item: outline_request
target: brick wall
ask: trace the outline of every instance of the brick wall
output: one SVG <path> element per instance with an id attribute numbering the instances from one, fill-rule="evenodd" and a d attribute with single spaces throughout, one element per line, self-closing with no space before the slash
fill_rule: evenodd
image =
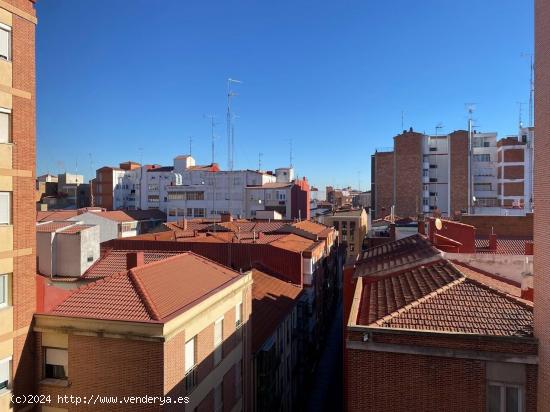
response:
<path id="1" fill-rule="evenodd" d="M 504 167 L 503 178 L 506 179 L 523 179 L 524 177 L 524 167 L 522 166 L 506 166 Z M 500 172 L 500 168 L 499 168 L 499 174 Z"/>
<path id="2" fill-rule="evenodd" d="M 449 187 L 451 200 L 451 215 L 460 210 L 467 209 L 468 205 L 468 131 L 456 131 L 450 134 L 450 157 L 451 179 Z"/>
<path id="3" fill-rule="evenodd" d="M 460 222 L 476 227 L 477 236 L 489 236 L 492 230 L 499 236 L 508 237 L 533 237 L 533 214 L 528 214 L 525 216 L 498 216 L 464 215 L 460 217 Z"/>
<path id="4" fill-rule="evenodd" d="M 346 349 L 345 362 L 346 377 L 345 396 L 348 403 L 347 410 L 352 411 L 449 411 L 484 411 L 486 404 L 486 369 L 484 361 L 469 359 L 464 359 L 350 349 Z M 429 337 L 424 337 L 405 334 L 373 334 L 369 342 L 410 345 L 515 353 L 536 354 L 536 342 L 527 340 L 525 345 L 517 342 L 503 343 L 493 339 L 474 338 L 470 339 Z M 537 369 L 536 365 L 526 365 L 526 411 L 534 412 L 537 398 L 536 388 L 531 383 L 536 379 Z M 362 341 L 362 333 L 350 333 L 350 340 Z"/>
<path id="5" fill-rule="evenodd" d="M 394 165 L 394 152 L 377 152 L 372 157 L 372 161 L 374 161 L 375 181 L 375 200 L 376 218 L 382 218 L 385 216 L 390 214 L 390 209 L 393 204 Z"/>
<path id="6" fill-rule="evenodd" d="M 523 196 L 524 194 L 524 183 L 522 182 L 508 182 L 502 184 L 502 195 L 505 196 Z"/>
<path id="7" fill-rule="evenodd" d="M 13 229 L 13 245 L 19 256 L 13 257 L 13 276 L 12 295 L 14 310 L 14 331 L 15 331 L 13 360 L 14 376 L 14 393 L 19 394 L 26 394 L 34 392 L 33 355 L 33 336 L 27 329 L 31 323 L 36 304 L 35 274 L 35 173 L 36 163 L 35 158 L 36 100 L 35 77 L 35 24 L 13 13 L 12 40 L 12 58 L 13 88 L 32 94 L 30 99 L 14 96 L 12 111 L 13 168 L 28 174 L 27 176 L 13 176 L 13 203 L 12 207 Z M 7 0 L 7 2 L 21 10 L 34 16 L 35 12 L 32 3 L 28 0 Z"/>
<path id="8" fill-rule="evenodd" d="M 423 135 L 415 132 L 406 132 L 394 138 L 394 145 L 396 164 L 395 193 L 396 191 L 396 206 L 395 211 L 396 215 L 403 217 L 416 216 L 422 208 L 422 149 Z"/>
<path id="9" fill-rule="evenodd" d="M 548 170 L 548 159 L 550 159 L 550 2 L 546 0 L 535 0 L 535 71 L 536 75 L 535 84 L 536 93 L 535 98 L 535 152 L 534 197 L 536 211 L 534 229 L 535 252 L 534 265 L 534 271 L 537 275 L 534 279 L 535 301 L 535 333 L 540 342 L 539 351 L 539 375 L 538 379 L 539 395 L 538 403 L 539 411 L 550 411 L 550 253 L 550 234 L 548 230 L 550 226 L 550 174 Z"/>
<path id="10" fill-rule="evenodd" d="M 504 162 L 523 162 L 524 160 L 524 149 L 507 149 L 502 152 L 504 153 L 503 154 Z"/>

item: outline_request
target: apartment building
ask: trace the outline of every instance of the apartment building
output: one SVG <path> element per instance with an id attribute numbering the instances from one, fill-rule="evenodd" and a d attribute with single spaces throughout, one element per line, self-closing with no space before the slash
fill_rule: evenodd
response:
<path id="1" fill-rule="evenodd" d="M 98 170 L 96 181 L 102 180 L 105 184 L 96 183 L 99 199 L 96 203 L 108 209 L 123 209 L 160 210 L 166 213 L 169 221 L 176 221 L 183 218 L 218 218 L 225 213 L 230 213 L 234 216 L 247 217 L 254 217 L 257 211 L 276 211 L 286 219 L 308 219 L 310 215 L 309 200 L 310 187 L 306 179 L 295 179 L 292 168 L 277 168 L 275 173 L 251 170 L 222 171 L 217 164 L 197 165 L 194 158 L 188 155 L 182 155 L 175 158 L 172 166 L 147 165 L 143 166 L 129 162 L 116 169 L 107 167 Z"/>
<path id="2" fill-rule="evenodd" d="M 165 404 L 116 404 L 116 410 L 127 411 L 143 410 L 156 411 L 227 411 L 250 410 L 251 386 L 249 317 L 251 312 L 252 276 L 250 272 L 240 273 L 189 252 L 146 264 L 142 252 L 136 251 L 128 254 L 124 270 L 77 290 L 50 310 L 35 315 L 34 331 L 36 335 L 36 373 L 38 377 L 38 394 L 51 395 L 51 405 L 57 412 L 73 410 L 75 406 L 61 403 L 57 395 L 89 397 L 91 393 L 103 396 L 168 396 L 175 400 L 181 399 L 180 403 Z M 113 405 L 103 405 L 93 408 L 99 410 L 113 410 Z"/>
<path id="3" fill-rule="evenodd" d="M 500 207 L 511 207 L 531 212 L 533 208 L 533 191 L 534 127 L 521 128 L 518 136 L 513 136 L 500 140 L 497 145 L 498 147 L 497 155 L 498 163 L 498 202 Z"/>
<path id="4" fill-rule="evenodd" d="M 416 235 L 369 249 L 358 261 L 345 282 L 344 307 L 350 308 L 346 321 L 344 358 L 346 411 L 466 410 L 471 411 L 536 411 L 537 399 L 544 391 L 535 386 L 538 371 L 537 342 L 533 335 L 533 303 L 522 298 L 521 288 L 514 283 L 449 261 L 423 237 Z"/>
<path id="5" fill-rule="evenodd" d="M 115 194 L 115 189 L 127 171 L 136 167 L 134 163 L 128 162 L 124 164 L 121 164 L 119 168 L 106 166 L 101 168 L 96 171 L 96 177 L 90 182 L 91 186 L 91 206 L 96 206 L 104 208 L 108 210 L 113 210 L 116 203 Z M 129 168 L 124 170 L 125 165 Z"/>
<path id="6" fill-rule="evenodd" d="M 410 130 L 394 138 L 394 150 L 376 151 L 371 158 L 371 174 L 372 184 L 371 204 L 375 218 L 382 218 L 390 214 L 392 206 L 396 206 L 393 214 L 404 217 L 415 216 L 420 213 L 431 215 L 437 214 L 451 217 L 459 213 L 475 213 L 500 214 L 502 208 L 517 205 L 523 209 L 524 205 L 523 199 L 533 197 L 529 194 L 532 189 L 532 159 L 532 143 L 522 143 L 522 138 L 527 142 L 533 142 L 533 131 L 527 128 L 520 128 L 518 136 L 497 142 L 497 134 L 473 131 L 471 142 L 471 157 L 469 153 L 469 133 L 465 131 L 456 131 L 448 135 L 429 136 Z M 502 177 L 503 169 L 507 168 L 507 177 Z M 504 159 L 504 151 L 512 150 Z"/>
<path id="7" fill-rule="evenodd" d="M 542 0 L 535 0 L 535 115 L 536 151 L 534 155 L 534 197 L 536 205 L 536 212 L 534 216 L 534 248 L 535 258 L 534 262 L 535 316 L 534 331 L 539 343 L 538 408 L 539 412 L 550 412 L 550 345 L 550 324 L 549 320 L 550 308 L 550 253 L 550 234 L 548 230 L 550 223 L 550 174 L 548 170 L 548 159 L 550 159 L 550 102 L 548 98 L 550 91 L 550 2 Z"/>
<path id="8" fill-rule="evenodd" d="M 10 402 L 10 394 L 32 394 L 34 386 L 32 336 L 29 331 L 35 306 L 35 236 L 34 225 L 35 205 L 35 106 L 36 101 L 35 84 L 35 27 L 37 22 L 33 0 L 5 0 L 0 3 L 0 411 L 11 411 L 14 407 Z M 15 409 L 21 409 L 23 405 L 16 405 Z"/>
<path id="9" fill-rule="evenodd" d="M 393 205 L 395 215 L 404 217 L 415 216 L 421 213 L 439 213 L 447 215 L 467 208 L 468 168 L 468 133 L 464 131 L 456 131 L 448 135 L 430 136 L 411 130 L 394 137 L 394 150 L 376 152 L 371 158 L 371 204 L 375 218 L 382 218 L 390 214 Z"/>
<path id="10" fill-rule="evenodd" d="M 319 217 L 319 222 L 329 226 L 333 226 L 338 232 L 340 241 L 347 243 L 347 256 L 356 256 L 361 252 L 363 245 L 363 241 L 369 229 L 369 225 L 368 223 L 369 217 L 365 209 L 361 208 L 362 209 L 347 209 L 337 210 L 331 213 L 328 213 Z"/>

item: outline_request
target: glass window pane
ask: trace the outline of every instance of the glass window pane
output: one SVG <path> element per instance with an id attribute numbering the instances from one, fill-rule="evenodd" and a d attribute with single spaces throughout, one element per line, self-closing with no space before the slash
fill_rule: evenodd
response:
<path id="1" fill-rule="evenodd" d="M 488 390 L 488 397 L 487 404 L 488 412 L 501 412 L 500 408 L 501 398 L 501 390 L 500 386 L 493 385 L 489 385 Z"/>
<path id="2" fill-rule="evenodd" d="M 9 60 L 10 56 L 9 55 L 9 42 L 10 32 L 6 30 L 2 29 L 0 29 L 0 58 L 4 59 L 5 60 Z"/>
<path id="3" fill-rule="evenodd" d="M 7 143 L 10 141 L 9 130 L 9 114 L 7 113 L 0 112 L 0 143 Z"/>
<path id="4" fill-rule="evenodd" d="M 0 305 L 3 305 L 7 303 L 7 275 L 0 275 Z"/>
<path id="5" fill-rule="evenodd" d="M 185 370 L 186 374 L 189 370 L 191 370 L 195 364 L 195 339 L 193 338 L 186 342 L 185 347 Z"/>
<path id="6" fill-rule="evenodd" d="M 7 192 L 0 192 L 0 224 L 9 224 L 10 222 L 11 205 L 10 204 L 10 196 L 11 194 Z"/>
<path id="7" fill-rule="evenodd" d="M 519 388 L 515 387 L 507 387 L 506 390 L 506 412 L 518 412 L 520 411 L 519 404 Z"/>

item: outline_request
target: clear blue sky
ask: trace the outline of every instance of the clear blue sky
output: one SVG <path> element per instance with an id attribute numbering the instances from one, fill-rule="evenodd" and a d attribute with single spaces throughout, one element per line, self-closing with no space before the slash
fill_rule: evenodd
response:
<path id="1" fill-rule="evenodd" d="M 263 152 L 263 167 L 273 168 L 289 164 L 289 138 L 294 142 L 294 163 L 297 173 L 321 188 L 328 184 L 357 186 L 359 170 L 364 190 L 370 183 L 370 155 L 376 147 L 392 146 L 392 137 L 401 130 L 401 110 L 405 111 L 405 126 L 432 133 L 440 121 L 448 132 L 466 125 L 465 102 L 477 102 L 477 129 L 509 134 L 517 130 L 519 102 L 529 102 L 529 62 L 521 54 L 533 52 L 532 2 L 523 0 L 381 0 L 329 1 L 299 0 L 256 1 L 126 0 L 58 0 L 37 2 L 39 23 L 37 31 L 38 173 L 74 171 L 78 160 L 78 171 L 90 177 L 90 152 L 95 168 L 128 160 L 140 161 L 142 147 L 144 163 L 171 164 L 173 156 L 188 153 L 188 136 L 193 136 L 193 155 L 200 164 L 211 161 L 209 122 L 203 114 L 218 115 L 216 160 L 225 168 L 227 162 L 225 121 L 226 79 L 231 77 L 242 80 L 234 106 L 239 117 L 236 122 L 236 168 L 257 168 L 258 152 Z M 528 108 L 525 104 L 524 119 L 528 119 Z"/>

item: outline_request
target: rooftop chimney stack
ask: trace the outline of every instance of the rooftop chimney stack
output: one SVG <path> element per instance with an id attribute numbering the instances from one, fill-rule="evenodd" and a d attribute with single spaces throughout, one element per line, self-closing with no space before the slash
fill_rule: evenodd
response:
<path id="1" fill-rule="evenodd" d="M 143 251 L 139 251 L 137 252 L 129 252 L 126 256 L 126 270 L 130 270 L 136 267 L 141 266 L 145 264 L 144 259 L 144 253 Z"/>

